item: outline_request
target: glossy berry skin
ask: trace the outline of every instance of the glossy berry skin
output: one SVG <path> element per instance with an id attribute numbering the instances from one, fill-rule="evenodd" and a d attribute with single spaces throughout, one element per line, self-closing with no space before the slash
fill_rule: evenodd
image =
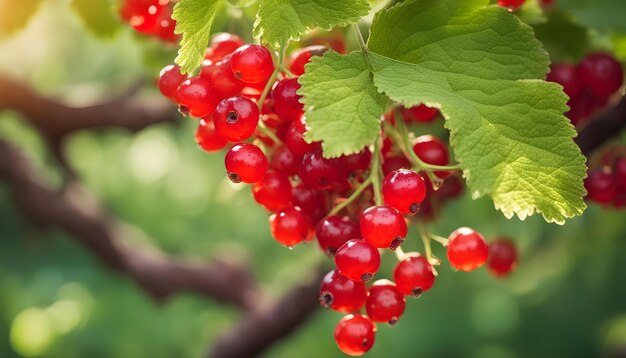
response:
<path id="1" fill-rule="evenodd" d="M 359 239 L 354 239 L 348 241 L 338 249 L 335 255 L 335 263 L 337 268 L 342 274 L 350 279 L 357 281 L 367 281 L 371 279 L 379 269 L 380 263 L 380 255 L 377 249 L 366 241 Z"/>
<path id="2" fill-rule="evenodd" d="M 298 82 L 298 78 L 287 78 L 277 82 L 274 86 L 271 93 L 272 99 L 274 103 L 274 110 L 283 120 L 291 122 L 299 119 L 303 113 L 303 105 L 300 101 L 301 96 L 295 92 L 302 86 Z"/>
<path id="3" fill-rule="evenodd" d="M 349 218 L 348 217 L 332 216 L 328 216 L 319 221 L 316 226 L 316 236 L 319 244 L 323 251 L 327 253 L 328 255 L 333 256 L 336 252 L 343 244 L 352 239 L 360 239 L 361 235 L 358 224 Z"/>
<path id="4" fill-rule="evenodd" d="M 365 171 L 369 169 L 372 158 L 372 154 L 369 148 L 366 147 L 359 152 L 354 154 L 348 155 L 344 157 L 344 162 L 348 171 L 351 176 L 354 176 Z"/>
<path id="5" fill-rule="evenodd" d="M 481 234 L 470 228 L 465 227 L 461 227 L 450 234 L 448 240 L 447 254 L 448 260 L 451 266 L 459 270 L 468 272 L 483 266 L 487 261 L 489 253 L 489 248 L 484 238 Z"/>
<path id="6" fill-rule="evenodd" d="M 498 0 L 497 3 L 499 6 L 510 9 L 510 10 L 514 11 L 520 8 L 525 2 L 525 0 Z"/>
<path id="7" fill-rule="evenodd" d="M 430 265 L 425 257 L 420 255 L 412 255 L 399 262 L 394 271 L 393 278 L 397 288 L 402 294 L 418 297 L 423 293 L 427 291 L 433 286 L 435 279 L 432 266 Z"/>
<path id="8" fill-rule="evenodd" d="M 313 56 L 322 56 L 328 49 L 327 47 L 319 45 L 315 45 L 306 47 L 292 53 L 290 57 L 290 65 L 289 69 L 291 73 L 297 76 L 304 74 L 305 70 L 305 65 L 310 61 Z"/>
<path id="9" fill-rule="evenodd" d="M 392 325 L 396 323 L 400 317 L 404 312 L 406 303 L 404 295 L 399 291 L 394 283 L 385 279 L 375 281 L 369 289 L 365 305 L 366 311 L 371 320 L 375 322 L 385 322 Z"/>
<path id="10" fill-rule="evenodd" d="M 289 148 L 284 145 L 276 148 L 272 153 L 270 161 L 270 168 L 283 173 L 289 176 L 293 176 L 297 174 L 300 164 L 300 158 L 296 158 L 294 154 L 289 150 Z"/>
<path id="11" fill-rule="evenodd" d="M 622 157 L 624 158 L 619 158 L 615 163 L 615 170 L 614 168 L 615 176 L 616 178 L 618 183 L 621 187 L 623 191 L 626 191 L 626 157 Z"/>
<path id="12" fill-rule="evenodd" d="M 244 41 L 238 36 L 233 34 L 227 33 L 218 33 L 213 36 L 210 44 L 205 56 L 205 58 L 214 62 L 217 62 L 221 60 L 234 52 L 238 48 L 244 45 Z"/>
<path id="13" fill-rule="evenodd" d="M 254 133 L 258 123 L 259 117 L 259 109 L 255 102 L 246 97 L 232 97 L 222 100 L 217 106 L 213 117 L 218 135 L 227 140 L 233 142 L 243 141 L 248 138 Z"/>
<path id="14" fill-rule="evenodd" d="M 247 183 L 254 183 L 260 181 L 265 175 L 268 169 L 268 161 L 261 149 L 255 145 L 246 143 L 241 143 L 232 147 L 227 153 L 225 157 L 225 166 L 230 180 L 234 183 L 244 182 Z"/>
<path id="15" fill-rule="evenodd" d="M 386 176 L 396 170 L 401 169 L 410 169 L 412 165 L 410 161 L 403 155 L 399 156 L 393 156 L 385 158 L 382 166 L 384 175 Z"/>
<path id="16" fill-rule="evenodd" d="M 507 239 L 497 239 L 490 243 L 489 248 L 489 259 L 487 265 L 488 270 L 496 277 L 503 277 L 508 275 L 512 271 L 513 271 L 517 262 L 517 250 L 513 242 Z"/>
<path id="17" fill-rule="evenodd" d="M 176 101 L 179 105 L 180 112 L 184 114 L 199 118 L 205 117 L 213 113 L 219 101 L 213 92 L 210 83 L 198 77 L 194 77 L 183 81 L 178 87 L 176 95 Z"/>
<path id="18" fill-rule="evenodd" d="M 260 83 L 268 80 L 274 70 L 273 60 L 269 51 L 263 46 L 253 44 L 249 44 L 240 47 L 233 52 L 231 56 L 231 68 L 234 75 L 237 79 L 247 83 Z"/>
<path id="19" fill-rule="evenodd" d="M 416 155 L 423 161 L 428 164 L 444 166 L 449 164 L 449 153 L 445 143 L 436 137 L 429 135 L 422 135 L 416 139 L 413 149 Z M 435 174 L 441 178 L 446 178 L 449 172 L 442 171 L 436 171 Z"/>
<path id="20" fill-rule="evenodd" d="M 166 10 L 166 6 L 162 5 L 159 0 L 126 0 L 120 10 L 120 14 L 123 19 L 129 22 L 130 25 L 136 30 L 143 33 L 150 34 L 154 33 L 158 28 L 158 20 L 160 17 L 162 12 Z"/>
<path id="21" fill-rule="evenodd" d="M 591 92 L 596 97 L 604 98 L 608 97 L 617 91 L 622 86 L 624 74 L 621 64 L 615 58 L 608 54 L 602 53 L 591 53 L 584 58 L 579 65 L 579 74 L 582 82 Z"/>
<path id="22" fill-rule="evenodd" d="M 345 168 L 340 158 L 336 158 L 328 159 L 323 157 L 321 147 L 306 154 L 303 158 L 300 167 L 299 174 L 301 179 L 304 184 L 311 188 L 319 190 L 329 189 L 335 187 L 340 187 L 347 182 L 347 174 Z"/>
<path id="23" fill-rule="evenodd" d="M 288 247 L 292 247 L 301 242 L 306 240 L 309 236 L 311 231 L 311 227 L 309 222 L 304 215 L 299 207 L 288 207 L 270 216 L 270 228 L 273 238 L 283 245 Z"/>
<path id="24" fill-rule="evenodd" d="M 210 83 L 216 95 L 221 99 L 238 95 L 245 86 L 245 83 L 236 79 L 231 71 L 230 58 L 229 56 L 216 63 L 204 63 L 199 76 Z"/>
<path id="25" fill-rule="evenodd" d="M 365 240 L 377 248 L 390 248 L 394 250 L 403 243 L 407 232 L 407 227 L 406 222 L 402 214 L 397 210 L 389 206 L 372 206 L 362 212 L 359 221 L 361 232 Z"/>
<path id="26" fill-rule="evenodd" d="M 424 199 L 426 195 L 426 186 L 423 178 L 417 173 L 411 170 L 403 169 L 399 169 L 387 175 L 383 181 L 382 186 L 382 192 L 385 203 L 404 214 L 414 214 L 419 210 L 419 205 Z"/>
<path id="27" fill-rule="evenodd" d="M 340 274 L 338 270 L 332 270 L 324 276 L 321 283 L 319 301 L 321 305 L 339 312 L 347 313 L 356 311 L 362 307 L 365 303 L 367 295 L 367 290 L 364 283 L 351 280 Z"/>
<path id="28" fill-rule="evenodd" d="M 422 123 L 430 123 L 434 121 L 437 117 L 438 109 L 429 107 L 423 104 L 415 106 L 405 110 L 410 117 L 416 121 Z"/>
<path id="29" fill-rule="evenodd" d="M 294 205 L 300 207 L 312 223 L 317 223 L 328 211 L 328 200 L 323 192 L 309 188 L 302 184 L 299 184 L 293 188 L 292 193 L 293 201 Z"/>
<path id="30" fill-rule="evenodd" d="M 341 319 L 336 327 L 334 334 L 336 343 L 340 350 L 345 354 L 351 356 L 361 356 L 369 351 L 374 344 L 376 332 L 376 327 L 373 321 L 367 316 L 359 314 L 350 314 L 345 316 Z"/>
<path id="31" fill-rule="evenodd" d="M 159 89 L 163 96 L 172 100 L 176 101 L 176 96 L 177 90 L 180 84 L 189 77 L 185 74 L 181 74 L 180 69 L 177 65 L 169 65 L 164 67 L 160 72 L 158 84 Z"/>
<path id="32" fill-rule="evenodd" d="M 584 87 L 579 77 L 578 70 L 575 66 L 563 63 L 561 64 L 552 64 L 546 79 L 548 81 L 557 83 L 563 86 L 563 91 L 571 98 L 577 98 L 582 92 Z"/>
<path id="33" fill-rule="evenodd" d="M 314 150 L 320 147 L 320 143 L 318 142 L 308 143 L 304 140 L 303 136 L 306 131 L 305 120 L 303 116 L 301 118 L 291 123 L 288 129 L 286 134 L 285 143 L 293 154 L 298 157 L 303 157 L 306 153 Z"/>
<path id="34" fill-rule="evenodd" d="M 609 204 L 618 196 L 619 192 L 618 184 L 615 177 L 609 173 L 602 171 L 593 171 L 595 172 L 590 172 L 584 183 L 587 191 L 589 200 L 593 201 L 600 204 Z"/>
<path id="35" fill-rule="evenodd" d="M 594 109 L 594 97 L 586 92 L 582 92 L 578 97 L 573 98 L 568 101 L 568 105 L 571 109 L 565 114 L 570 120 L 572 124 L 576 126 L 581 124 L 590 118 L 593 113 Z"/>
<path id="36" fill-rule="evenodd" d="M 266 174 L 261 181 L 254 183 L 252 187 L 252 191 L 254 199 L 268 210 L 274 212 L 284 208 L 291 204 L 292 194 L 292 186 L 288 177 L 283 173 L 271 170 L 268 170 Z"/>
<path id="37" fill-rule="evenodd" d="M 228 142 L 216 134 L 214 123 L 211 117 L 206 119 L 201 119 L 195 133 L 195 140 L 198 145 L 205 151 L 210 153 L 211 152 L 219 151 L 225 147 Z"/>

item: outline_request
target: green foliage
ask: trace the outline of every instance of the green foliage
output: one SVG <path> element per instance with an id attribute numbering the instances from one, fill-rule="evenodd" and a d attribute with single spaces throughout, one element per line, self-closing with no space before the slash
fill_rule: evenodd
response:
<path id="1" fill-rule="evenodd" d="M 369 46 L 375 86 L 393 100 L 408 107 L 421 103 L 441 109 L 451 133 L 451 143 L 466 180 L 475 198 L 490 194 L 496 207 L 508 218 L 516 214 L 522 219 L 538 211 L 549 222 L 563 223 L 565 219 L 582 213 L 585 207 L 582 197 L 585 193 L 582 182 L 586 171 L 584 158 L 572 139 L 576 132 L 564 116 L 567 98 L 558 86 L 541 80 L 547 72 L 548 56 L 534 37 L 532 30 L 514 15 L 483 0 L 423 0 L 406 2 L 377 14 L 372 25 Z M 347 114 L 358 105 L 361 98 L 371 98 L 363 92 L 372 90 L 365 64 L 352 74 L 343 76 L 327 71 L 335 66 L 344 71 L 348 61 L 356 63 L 354 54 L 343 58 L 333 55 L 308 67 L 303 84 L 306 105 L 313 117 L 309 125 L 312 139 L 324 141 L 326 155 L 348 154 L 361 148 L 367 139 L 375 136 L 376 113 L 360 110 L 358 120 Z M 333 98 L 340 98 L 335 90 L 349 91 L 349 105 L 333 104 Z M 357 87 L 352 79 L 356 76 L 361 79 Z M 341 64 L 329 63 L 334 58 Z M 315 88 L 317 81 L 325 84 Z"/>
<path id="2" fill-rule="evenodd" d="M 573 14 L 583 23 L 587 25 L 603 31 L 626 33 L 626 21 L 623 20 L 626 13 L 626 1 L 618 0 L 558 0 L 558 7 Z"/>
<path id="3" fill-rule="evenodd" d="M 97 36 L 108 38 L 112 37 L 117 33 L 120 28 L 120 22 L 112 11 L 112 3 L 108 0 L 73 0 L 71 4 L 72 7 L 75 12 L 83 22 L 85 27 Z"/>
<path id="4" fill-rule="evenodd" d="M 180 66 L 183 73 L 187 73 L 192 71 L 199 66 L 203 59 L 209 42 L 211 27 L 216 15 L 218 0 L 182 0 L 175 5 L 172 17 L 177 23 L 175 33 L 183 35 L 175 62 Z"/>
<path id="5" fill-rule="evenodd" d="M 322 144 L 326 155 L 331 157 L 357 152 L 376 138 L 380 130 L 380 117 L 383 113 L 387 99 L 379 93 L 373 83 L 368 65 L 361 53 L 356 52 L 343 57 L 335 52 L 329 52 L 322 57 L 315 57 L 311 63 L 306 66 L 306 73 L 300 79 L 305 106 L 308 111 L 307 116 L 307 123 L 311 129 L 307 133 L 307 140 L 314 141 L 323 140 Z"/>
<path id="6" fill-rule="evenodd" d="M 575 22 L 569 14 L 561 11 L 554 11 L 549 14 L 547 22 L 534 27 L 536 37 L 541 41 L 544 47 L 550 54 L 552 61 L 569 61 L 576 63 L 588 53 L 590 41 L 587 28 L 586 28 Z"/>
<path id="7" fill-rule="evenodd" d="M 24 27 L 35 13 L 41 2 L 41 0 L 0 0 L 0 36 L 9 35 Z"/>
<path id="8" fill-rule="evenodd" d="M 314 28 L 330 28 L 336 26 L 344 26 L 355 22 L 360 18 L 368 13 L 370 7 L 367 0 L 261 0 L 254 29 L 254 37 L 261 38 L 264 43 L 276 48 L 282 48 L 291 40 L 298 40 L 303 33 Z"/>
<path id="9" fill-rule="evenodd" d="M 258 1 L 259 0 L 227 0 L 228 3 L 233 6 L 238 7 L 247 7 L 252 5 Z"/>

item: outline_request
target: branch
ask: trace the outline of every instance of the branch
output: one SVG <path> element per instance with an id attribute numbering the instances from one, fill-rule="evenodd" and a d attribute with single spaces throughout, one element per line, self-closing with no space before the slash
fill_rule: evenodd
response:
<path id="1" fill-rule="evenodd" d="M 217 260 L 204 264 L 177 261 L 152 248 L 133 248 L 124 244 L 128 231 L 124 229 L 124 225 L 107 216 L 92 198 L 77 184 L 69 185 L 61 192 L 57 192 L 48 186 L 35 172 L 24 154 L 14 146 L 0 139 L 0 177 L 8 181 L 11 195 L 18 209 L 34 224 L 43 228 L 56 227 L 63 229 L 94 254 L 109 268 L 125 273 L 132 278 L 148 293 L 156 300 L 160 302 L 165 300 L 175 293 L 192 292 L 219 300 L 230 302 L 246 309 L 254 309 L 258 301 L 258 290 L 247 268 Z"/>
<path id="2" fill-rule="evenodd" d="M 626 97 L 621 99 L 617 105 L 608 111 L 590 120 L 588 125 L 580 131 L 579 135 L 575 140 L 585 155 L 588 156 L 596 149 L 609 139 L 619 135 L 626 125 Z"/>
<path id="3" fill-rule="evenodd" d="M 284 338 L 303 324 L 320 305 L 318 300 L 320 282 L 326 272 L 321 266 L 311 278 L 302 285 L 294 288 L 274 303 L 250 314 L 242 320 L 230 331 L 217 339 L 207 357 L 216 358 L 255 357 L 279 340 Z"/>

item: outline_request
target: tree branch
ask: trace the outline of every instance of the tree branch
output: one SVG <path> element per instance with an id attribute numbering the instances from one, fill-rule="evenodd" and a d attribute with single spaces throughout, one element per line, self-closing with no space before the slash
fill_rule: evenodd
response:
<path id="1" fill-rule="evenodd" d="M 598 116 L 590 120 L 588 125 L 581 130 L 578 136 L 575 140 L 585 155 L 589 156 L 594 150 L 613 137 L 620 135 L 620 133 L 626 126 L 626 98 L 622 98 L 617 105 L 608 111 L 602 113 Z"/>
<path id="2" fill-rule="evenodd" d="M 11 195 L 18 209 L 34 224 L 43 228 L 56 227 L 63 229 L 94 254 L 109 268 L 125 273 L 132 278 L 157 301 L 164 301 L 175 293 L 190 292 L 232 303 L 248 310 L 254 309 L 258 301 L 259 292 L 247 268 L 217 260 L 202 264 L 177 261 L 152 248 L 132 248 L 124 243 L 128 230 L 124 230 L 125 225 L 107 216 L 92 198 L 77 184 L 66 186 L 63 191 L 58 192 L 48 186 L 35 172 L 24 154 L 14 146 L 0 139 L 0 177 L 8 181 Z"/>

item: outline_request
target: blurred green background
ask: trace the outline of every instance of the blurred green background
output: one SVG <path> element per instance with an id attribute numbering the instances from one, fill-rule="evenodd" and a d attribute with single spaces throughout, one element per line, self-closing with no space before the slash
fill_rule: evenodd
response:
<path id="1" fill-rule="evenodd" d="M 591 206 L 583 216 L 569 221 L 565 226 L 547 225 L 539 218 L 506 220 L 487 198 L 472 202 L 469 193 L 445 207 L 440 221 L 432 225 L 432 230 L 444 236 L 459 226 L 471 226 L 490 238 L 503 234 L 515 240 L 522 254 L 517 272 L 505 280 L 494 279 L 483 269 L 470 273 L 453 272 L 444 262 L 434 288 L 420 299 L 408 301 L 407 312 L 395 327 L 380 325 L 371 357 L 459 356 L 468 357 L 583 357 L 626 354 L 626 213 Z M 13 208 L 5 184 L 0 182 L 0 357 L 197 357 L 206 352 L 215 336 L 237 322 L 241 315 L 236 309 L 193 295 L 179 295 L 159 306 L 126 277 L 106 270 L 93 255 L 62 232 L 42 232 L 32 229 Z M 290 251 L 275 243 L 269 232 L 266 212 L 253 202 L 248 186 L 231 184 L 224 175 L 222 154 L 208 155 L 197 149 L 193 140 L 194 122 L 181 119 L 180 125 L 157 125 L 134 135 L 118 130 L 79 133 L 67 143 L 68 156 L 85 184 L 117 217 L 141 229 L 131 231 L 132 240 L 154 240 L 153 244 L 173 255 L 202 261 L 217 256 L 249 261 L 262 285 L 277 297 L 309 274 L 323 257 L 315 245 L 301 245 Z M 118 22 L 107 0 L 19 0 L 0 0 L 0 75 L 15 77 L 44 93 L 74 105 L 89 104 L 122 90 L 140 78 L 154 78 L 160 68 L 174 59 L 176 49 L 142 37 Z M 341 314 L 319 310 L 308 324 L 267 351 L 265 357 L 342 357 L 333 340 L 333 329 Z M 542 29 L 547 47 L 557 57 L 575 57 L 583 45 L 623 50 L 623 37 L 581 29 L 580 45 L 560 42 L 559 29 L 580 24 L 555 24 L 530 6 L 524 14 Z M 39 136 L 20 119 L 18 113 L 0 112 L 0 136 L 22 146 L 50 182 L 58 186 L 61 177 Z M 251 22 L 248 12 L 224 6 L 214 28 L 249 33 Z M 405 250 L 422 250 L 418 237 L 413 233 L 405 244 Z M 385 257 L 381 277 L 389 277 L 395 258 Z M 444 133 L 440 124 L 424 130 Z M 446 256 L 439 246 L 435 248 L 437 256 Z M 32 4 L 33 18 L 26 16 Z M 149 84 L 144 91 L 156 92 Z"/>

